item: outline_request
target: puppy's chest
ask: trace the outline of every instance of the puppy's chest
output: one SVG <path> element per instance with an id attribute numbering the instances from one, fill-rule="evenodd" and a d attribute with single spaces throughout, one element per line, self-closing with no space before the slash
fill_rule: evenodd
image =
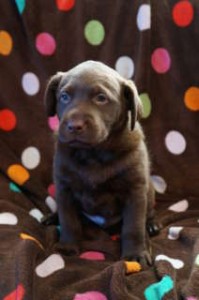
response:
<path id="1" fill-rule="evenodd" d="M 110 157 L 104 157 L 108 160 L 104 163 L 95 160 L 95 157 L 90 156 L 85 162 L 85 157 L 78 157 L 79 161 L 74 161 L 74 156 L 72 160 L 67 159 L 57 161 L 56 170 L 59 179 L 61 173 L 62 182 L 70 192 L 75 203 L 80 211 L 88 217 L 103 217 L 107 224 L 100 224 L 103 225 L 108 226 L 113 224 L 120 220 L 123 207 L 127 199 L 132 182 L 130 184 L 129 179 L 128 172 L 114 167 L 109 164 Z"/>
<path id="2" fill-rule="evenodd" d="M 89 188 L 80 183 L 79 188 L 75 187 L 72 188 L 73 199 L 82 212 L 85 215 L 92 220 L 98 218 L 101 225 L 109 226 L 117 222 L 121 219 L 121 213 L 123 209 L 123 206 L 126 200 L 127 195 L 124 187 L 118 186 L 117 180 L 112 180 L 112 183 L 108 182 L 99 185 L 94 188 Z M 101 221 L 103 217 L 104 221 Z"/>
<path id="3" fill-rule="evenodd" d="M 108 226 L 114 224 L 120 220 L 122 215 L 123 207 L 126 201 L 129 194 L 129 184 L 123 175 L 121 174 L 108 178 L 105 182 L 99 183 L 94 185 L 89 183 L 86 179 L 84 180 L 76 174 L 72 174 L 74 175 L 69 178 L 71 179 L 69 185 L 72 195 L 74 202 L 81 211 L 85 215 L 92 220 L 96 217 L 103 222 L 99 225 Z"/>

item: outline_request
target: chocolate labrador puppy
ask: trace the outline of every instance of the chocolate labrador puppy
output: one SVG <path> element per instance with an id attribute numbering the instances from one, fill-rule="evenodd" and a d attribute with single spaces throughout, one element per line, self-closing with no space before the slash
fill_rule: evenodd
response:
<path id="1" fill-rule="evenodd" d="M 78 245 L 83 235 L 83 227 L 82 216 L 97 224 L 105 230 L 117 224 L 121 224 L 121 258 L 129 260 L 136 260 L 144 264 L 151 264 L 151 257 L 148 250 L 146 240 L 146 221 L 152 217 L 154 193 L 150 180 L 150 164 L 142 130 L 138 120 L 142 111 L 142 106 L 134 83 L 121 77 L 115 70 L 99 62 L 87 61 L 82 63 L 65 73 L 59 72 L 50 79 L 45 95 L 47 112 L 48 116 L 58 115 L 60 121 L 54 163 L 54 173 L 59 220 L 61 227 L 60 242 Z M 129 116 L 131 120 L 129 130 Z"/>

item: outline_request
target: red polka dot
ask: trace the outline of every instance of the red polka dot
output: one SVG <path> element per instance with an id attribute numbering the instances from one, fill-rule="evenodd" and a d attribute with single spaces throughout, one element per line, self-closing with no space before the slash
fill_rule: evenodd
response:
<path id="1" fill-rule="evenodd" d="M 112 241 L 116 241 L 120 240 L 120 235 L 114 234 L 116 235 L 112 235 L 111 238 Z"/>
<path id="2" fill-rule="evenodd" d="M 48 56 L 53 55 L 56 49 L 56 42 L 53 36 L 50 34 L 46 32 L 44 32 L 39 34 L 38 34 L 36 38 L 36 47 L 39 53 L 43 55 Z"/>
<path id="3" fill-rule="evenodd" d="M 3 298 L 3 300 L 20 300 L 24 299 L 25 291 L 25 290 L 22 284 L 20 284 L 16 287 L 18 288 L 12 292 L 8 295 Z"/>
<path id="4" fill-rule="evenodd" d="M 176 3 L 173 8 L 172 15 L 174 21 L 177 26 L 184 27 L 189 26 L 192 21 L 194 16 L 194 12 L 193 7 L 189 1 L 185 0 L 184 0 Z"/>
<path id="5" fill-rule="evenodd" d="M 74 6 L 75 4 L 75 0 L 56 0 L 57 6 L 59 10 L 63 11 L 67 11 L 71 10 Z"/>
<path id="6" fill-rule="evenodd" d="M 48 193 L 51 197 L 55 198 L 55 186 L 56 185 L 53 184 L 49 185 L 48 189 Z"/>
<path id="7" fill-rule="evenodd" d="M 9 131 L 13 130 L 16 126 L 16 118 L 15 114 L 10 110 L 8 109 L 4 109 L 0 111 L 0 129 L 1 129 L 5 131 Z"/>

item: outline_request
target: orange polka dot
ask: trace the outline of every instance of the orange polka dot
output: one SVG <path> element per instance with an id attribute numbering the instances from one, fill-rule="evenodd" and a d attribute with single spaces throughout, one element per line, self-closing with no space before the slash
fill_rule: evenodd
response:
<path id="1" fill-rule="evenodd" d="M 187 89 L 185 93 L 184 100 L 185 104 L 187 108 L 193 111 L 198 111 L 199 109 L 199 87 L 191 87 Z"/>
<path id="2" fill-rule="evenodd" d="M 16 122 L 17 123 L 15 114 L 10 110 L 8 109 L 4 109 L 0 111 L 0 129 L 4 130 L 5 131 L 9 131 L 13 130 L 16 126 Z"/>
<path id="3" fill-rule="evenodd" d="M 12 50 L 13 46 L 13 43 L 11 35 L 6 31 L 0 31 L 0 54 L 5 55 L 9 55 Z"/>
<path id="4" fill-rule="evenodd" d="M 38 240 L 31 236 L 25 233 L 21 233 L 20 236 L 21 239 L 26 240 L 30 240 L 35 242 L 40 248 L 44 249 L 44 248 L 40 242 Z"/>
<path id="5" fill-rule="evenodd" d="M 134 261 L 125 261 L 126 273 L 127 274 L 128 274 L 136 272 L 140 272 L 141 270 L 141 266 L 138 262 Z"/>
<path id="6" fill-rule="evenodd" d="M 8 175 L 11 179 L 12 180 L 19 185 L 23 185 L 30 177 L 29 173 L 28 172 L 25 168 L 20 165 L 19 165 L 16 164 L 12 165 L 8 168 L 7 173 Z"/>

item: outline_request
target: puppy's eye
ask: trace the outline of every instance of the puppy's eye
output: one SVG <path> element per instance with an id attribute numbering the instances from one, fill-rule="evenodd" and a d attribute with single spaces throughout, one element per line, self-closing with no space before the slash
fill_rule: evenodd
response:
<path id="1" fill-rule="evenodd" d="M 63 92 L 60 96 L 60 102 L 62 102 L 64 104 L 68 104 L 71 100 L 72 98 L 70 94 L 66 92 Z"/>
<path id="2" fill-rule="evenodd" d="M 108 101 L 108 99 L 106 95 L 102 93 L 99 93 L 95 98 L 95 102 L 100 105 L 101 104 L 102 105 L 107 103 Z"/>

